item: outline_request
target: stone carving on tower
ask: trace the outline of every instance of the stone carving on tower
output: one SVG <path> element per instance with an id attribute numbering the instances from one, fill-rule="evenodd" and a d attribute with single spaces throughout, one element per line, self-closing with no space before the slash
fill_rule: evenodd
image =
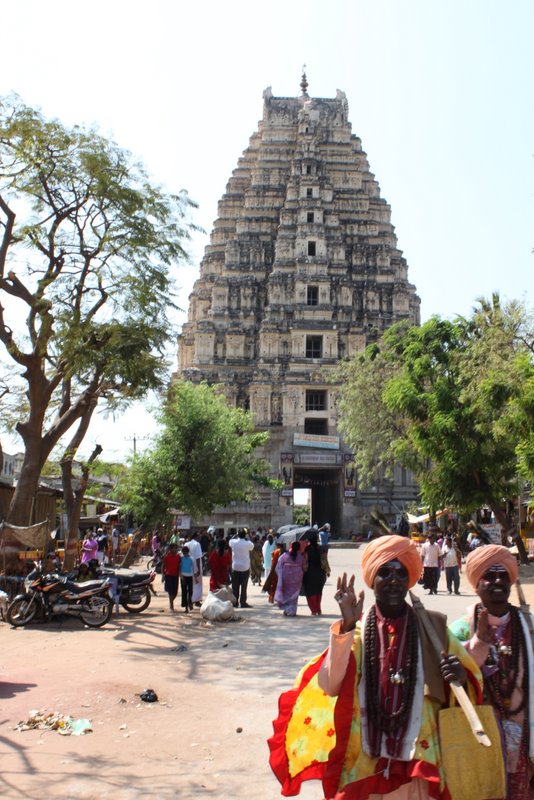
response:
<path id="1" fill-rule="evenodd" d="M 272 438 L 265 455 L 273 464 L 273 477 L 281 475 L 281 462 L 294 464 L 292 488 L 262 499 L 239 524 L 275 527 L 291 519 L 291 497 L 294 486 L 310 486 L 315 497 L 314 522 L 330 522 L 339 532 L 357 532 L 367 508 L 377 500 L 344 482 L 351 456 L 337 432 L 336 391 L 326 378 L 340 359 L 350 359 L 393 323 L 404 319 L 419 324 L 419 298 L 408 280 L 407 263 L 398 247 L 389 205 L 382 197 L 359 138 L 351 132 L 346 95 L 338 90 L 335 98 L 310 98 L 305 74 L 300 97 L 274 97 L 270 88 L 263 93 L 263 117 L 233 172 L 218 206 L 218 213 L 190 299 L 188 319 L 179 338 L 179 377 L 222 385 L 230 402 L 251 410 L 259 428 L 269 428 Z M 402 487 L 392 487 L 393 505 L 405 500 Z M 222 510 L 218 521 L 237 515 L 234 510 Z"/>

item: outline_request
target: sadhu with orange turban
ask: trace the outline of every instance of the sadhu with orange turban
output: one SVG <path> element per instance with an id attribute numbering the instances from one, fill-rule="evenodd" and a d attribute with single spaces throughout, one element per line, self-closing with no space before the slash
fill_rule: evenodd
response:
<path id="1" fill-rule="evenodd" d="M 420 577 L 422 569 L 422 562 L 415 544 L 408 538 L 396 535 L 380 537 L 371 541 L 366 547 L 361 562 L 362 576 L 368 588 L 373 588 L 374 579 L 380 567 L 390 561 L 397 560 L 404 566 L 408 574 L 408 588 L 412 588 L 416 584 Z"/>
<path id="2" fill-rule="evenodd" d="M 387 534 L 366 545 L 362 559 L 362 574 L 365 584 L 373 589 L 375 603 L 362 615 L 364 592 L 355 593 L 355 576 L 339 578 L 336 595 L 342 618 L 331 626 L 329 649 L 305 666 L 297 679 L 295 688 L 280 697 L 280 715 L 274 723 L 274 736 L 270 739 L 271 765 L 281 783 L 284 796 L 297 794 L 304 779 L 322 779 L 325 800 L 363 800 L 397 791 L 407 798 L 406 785 L 413 783 L 414 797 L 448 798 L 445 775 L 439 754 L 438 713 L 446 701 L 445 684 L 454 679 L 464 682 L 468 672 L 472 679 L 472 697 L 475 702 L 481 700 L 481 683 L 476 668 L 456 639 L 447 633 L 445 616 L 429 612 L 443 647 L 441 659 L 428 644 L 415 612 L 406 602 L 407 592 L 420 578 L 422 563 L 415 544 L 405 537 Z"/>
<path id="3" fill-rule="evenodd" d="M 467 578 L 479 597 L 479 602 L 468 608 L 465 616 L 453 623 L 450 628 L 464 644 L 466 649 L 481 668 L 484 675 L 484 692 L 486 701 L 491 703 L 502 726 L 507 772 L 507 800 L 528 800 L 532 797 L 529 776 L 534 755 L 534 737 L 528 720 L 534 720 L 534 653 L 530 629 L 534 621 L 528 613 L 524 614 L 510 603 L 511 588 L 519 573 L 517 560 L 507 547 L 499 545 L 482 545 L 468 555 L 466 562 Z"/>
<path id="4" fill-rule="evenodd" d="M 507 547 L 499 545 L 484 545 L 477 548 L 469 554 L 466 560 L 466 573 L 468 580 L 472 587 L 476 590 L 480 580 L 486 572 L 495 566 L 500 566 L 507 572 L 512 584 L 517 580 L 519 572 L 517 560 Z"/>

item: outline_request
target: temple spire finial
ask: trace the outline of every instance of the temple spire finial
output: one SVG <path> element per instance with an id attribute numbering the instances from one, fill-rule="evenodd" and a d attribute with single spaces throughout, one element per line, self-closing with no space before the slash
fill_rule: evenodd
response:
<path id="1" fill-rule="evenodd" d="M 302 91 L 302 95 L 307 97 L 308 95 L 307 91 L 308 87 L 308 83 L 306 73 L 306 65 L 304 64 L 302 68 L 302 76 L 300 86 Z"/>

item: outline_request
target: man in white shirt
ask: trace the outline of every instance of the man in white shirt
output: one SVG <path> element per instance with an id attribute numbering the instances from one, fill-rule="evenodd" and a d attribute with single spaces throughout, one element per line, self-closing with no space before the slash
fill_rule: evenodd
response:
<path id="1" fill-rule="evenodd" d="M 430 532 L 427 537 L 427 541 L 422 545 L 421 554 L 423 561 L 423 572 L 424 588 L 429 590 L 429 594 L 437 594 L 437 589 L 439 578 L 439 559 L 441 554 L 439 546 L 436 541 L 436 535 Z"/>
<path id="2" fill-rule="evenodd" d="M 193 533 L 187 543 L 189 550 L 189 554 L 193 561 L 193 581 L 192 602 L 195 606 L 199 607 L 201 604 L 203 592 L 202 575 L 202 551 L 198 533 Z"/>
<path id="3" fill-rule="evenodd" d="M 446 538 L 441 550 L 441 554 L 443 558 L 443 564 L 445 571 L 448 595 L 452 594 L 452 589 L 454 584 L 454 591 L 456 595 L 460 595 L 459 587 L 460 583 L 459 570 L 460 555 L 458 547 L 455 544 L 451 535 L 447 534 Z"/>
<path id="4" fill-rule="evenodd" d="M 117 526 L 114 526 L 112 530 L 111 537 L 112 559 L 114 565 L 119 554 L 120 532 Z"/>
<path id="5" fill-rule="evenodd" d="M 232 591 L 235 598 L 234 607 L 239 605 L 243 608 L 248 608 L 252 607 L 247 603 L 247 587 L 250 571 L 250 553 L 254 546 L 252 542 L 246 538 L 246 531 L 240 530 L 236 537 L 232 538 L 229 543 L 232 553 Z"/>

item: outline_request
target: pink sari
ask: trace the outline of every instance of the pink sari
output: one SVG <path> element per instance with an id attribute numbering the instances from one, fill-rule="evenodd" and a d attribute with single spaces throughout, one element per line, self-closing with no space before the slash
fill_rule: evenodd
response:
<path id="1" fill-rule="evenodd" d="M 302 554 L 299 552 L 294 560 L 289 553 L 285 553 L 280 557 L 276 566 L 276 571 L 278 578 L 277 586 L 274 598 L 278 604 L 279 608 L 283 610 L 285 615 L 290 616 L 295 616 L 297 612 L 298 599 L 303 580 L 305 560 Z"/>

